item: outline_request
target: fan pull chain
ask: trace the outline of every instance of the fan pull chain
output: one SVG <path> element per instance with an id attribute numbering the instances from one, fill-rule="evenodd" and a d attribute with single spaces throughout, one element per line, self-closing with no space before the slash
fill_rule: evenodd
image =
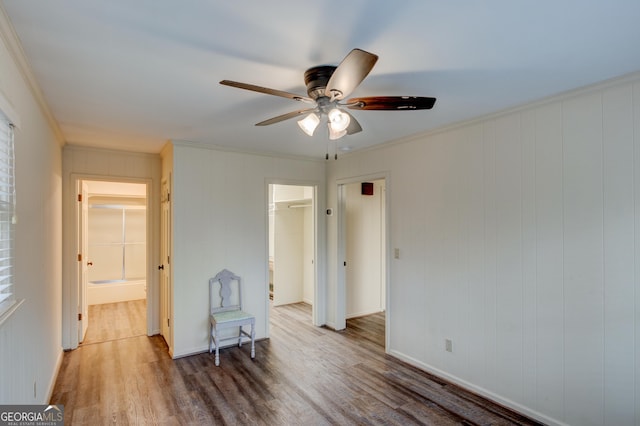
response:
<path id="1" fill-rule="evenodd" d="M 325 160 L 329 160 L 330 156 L 330 146 L 331 142 L 329 139 L 327 143 L 327 148 L 325 156 Z M 337 143 L 335 143 L 334 146 L 335 149 L 333 155 L 334 159 L 337 160 L 338 158 L 337 147 Z"/>

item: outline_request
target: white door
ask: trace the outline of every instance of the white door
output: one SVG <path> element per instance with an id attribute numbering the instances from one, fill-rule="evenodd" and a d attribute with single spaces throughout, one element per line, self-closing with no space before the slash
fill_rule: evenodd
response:
<path id="1" fill-rule="evenodd" d="M 346 251 L 346 199 L 347 193 L 346 184 L 339 184 L 337 190 L 338 197 L 337 212 L 338 244 L 337 247 L 337 291 L 335 329 L 342 330 L 346 328 L 346 272 L 347 268 Z"/>
<path id="2" fill-rule="evenodd" d="M 170 261 L 171 245 L 171 211 L 170 188 L 169 182 L 163 179 L 162 186 L 161 217 L 161 266 L 159 264 L 161 288 L 161 331 L 169 348 L 172 349 L 172 333 L 171 314 L 172 306 L 171 265 Z"/>
<path id="3" fill-rule="evenodd" d="M 79 252 L 78 261 L 79 287 L 78 292 L 79 296 L 78 317 L 79 322 L 78 327 L 79 332 L 78 341 L 81 343 L 84 339 L 89 323 L 87 294 L 88 280 L 88 267 L 91 265 L 88 257 L 88 185 L 85 181 L 80 181 L 78 191 L 78 215 L 79 219 L 78 228 L 79 241 L 78 242 Z"/>

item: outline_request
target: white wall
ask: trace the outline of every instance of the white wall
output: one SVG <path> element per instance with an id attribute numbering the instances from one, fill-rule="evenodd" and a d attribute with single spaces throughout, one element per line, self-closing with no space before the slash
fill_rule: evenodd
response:
<path id="1" fill-rule="evenodd" d="M 273 283 L 273 306 L 295 303 L 303 301 L 304 251 L 305 230 L 304 225 L 304 208 L 289 208 L 287 203 L 276 203 L 273 222 L 274 230 Z"/>
<path id="2" fill-rule="evenodd" d="M 384 236 L 384 207 L 383 202 L 384 180 L 373 181 L 374 189 L 373 195 L 361 195 L 361 182 L 346 184 L 346 198 L 345 202 L 346 228 L 346 318 L 358 317 L 385 310 L 384 288 L 385 281 Z"/>
<path id="3" fill-rule="evenodd" d="M 48 401 L 63 354 L 60 340 L 62 239 L 61 228 L 62 219 L 61 198 L 62 189 L 61 172 L 61 149 L 58 129 L 51 125 L 37 88 L 31 86 L 19 47 L 1 7 L 0 10 L 0 104 L 9 105 L 19 119 L 20 126 L 15 133 L 17 212 L 14 277 L 16 297 L 25 301 L 0 327 L 0 404 L 40 404 Z"/>
<path id="4" fill-rule="evenodd" d="M 552 424 L 593 425 L 640 425 L 640 222 L 640 75 L 636 75 L 425 136 L 364 152 L 347 155 L 329 166 L 328 207 L 336 207 L 338 180 L 388 170 L 387 195 L 390 204 L 391 246 L 400 248 L 401 258 L 391 261 L 389 302 L 390 352 L 418 366 L 433 371 Z M 336 220 L 328 220 L 329 301 L 337 300 Z M 445 352 L 445 339 L 453 340 L 453 353 Z M 335 305 L 328 311 L 328 321 L 335 317 Z"/>
<path id="5" fill-rule="evenodd" d="M 273 202 L 295 201 L 299 202 L 303 200 L 309 200 L 313 197 L 312 190 L 313 188 L 304 186 L 294 185 L 273 185 L 273 192 L 272 196 Z"/>
<path id="6" fill-rule="evenodd" d="M 243 277 L 243 300 L 246 310 L 257 316 L 256 338 L 268 336 L 268 230 L 267 193 L 268 183 L 282 183 L 311 186 L 318 185 L 318 200 L 324 200 L 325 160 L 305 160 L 238 153 L 212 149 L 183 142 L 173 142 L 173 215 L 174 257 L 172 266 L 174 289 L 174 347 L 173 356 L 177 357 L 208 350 L 208 280 L 224 267 Z M 324 253 L 324 216 L 320 216 L 318 226 L 319 252 Z M 317 259 L 319 273 L 318 282 L 324 283 L 324 256 Z M 324 303 L 316 300 L 322 307 L 315 321 L 324 324 Z M 319 202 L 317 208 L 323 213 L 325 203 Z"/>

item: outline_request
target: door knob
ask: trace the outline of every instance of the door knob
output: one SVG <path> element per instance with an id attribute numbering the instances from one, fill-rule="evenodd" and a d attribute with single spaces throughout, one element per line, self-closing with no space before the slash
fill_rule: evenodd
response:
<path id="1" fill-rule="evenodd" d="M 164 270 L 164 265 L 159 265 L 158 268 L 158 270 Z"/>
<path id="2" fill-rule="evenodd" d="M 93 262 L 87 262 L 87 266 L 92 266 L 93 264 Z"/>

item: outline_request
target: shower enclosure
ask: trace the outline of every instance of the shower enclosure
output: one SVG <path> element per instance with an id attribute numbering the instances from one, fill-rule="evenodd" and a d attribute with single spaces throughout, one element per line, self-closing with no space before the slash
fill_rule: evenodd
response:
<path id="1" fill-rule="evenodd" d="M 146 199 L 140 198 L 124 197 L 120 198 L 95 196 L 89 198 L 88 231 L 89 266 L 88 271 L 89 283 L 87 291 L 88 305 L 119 302 L 146 298 Z"/>

